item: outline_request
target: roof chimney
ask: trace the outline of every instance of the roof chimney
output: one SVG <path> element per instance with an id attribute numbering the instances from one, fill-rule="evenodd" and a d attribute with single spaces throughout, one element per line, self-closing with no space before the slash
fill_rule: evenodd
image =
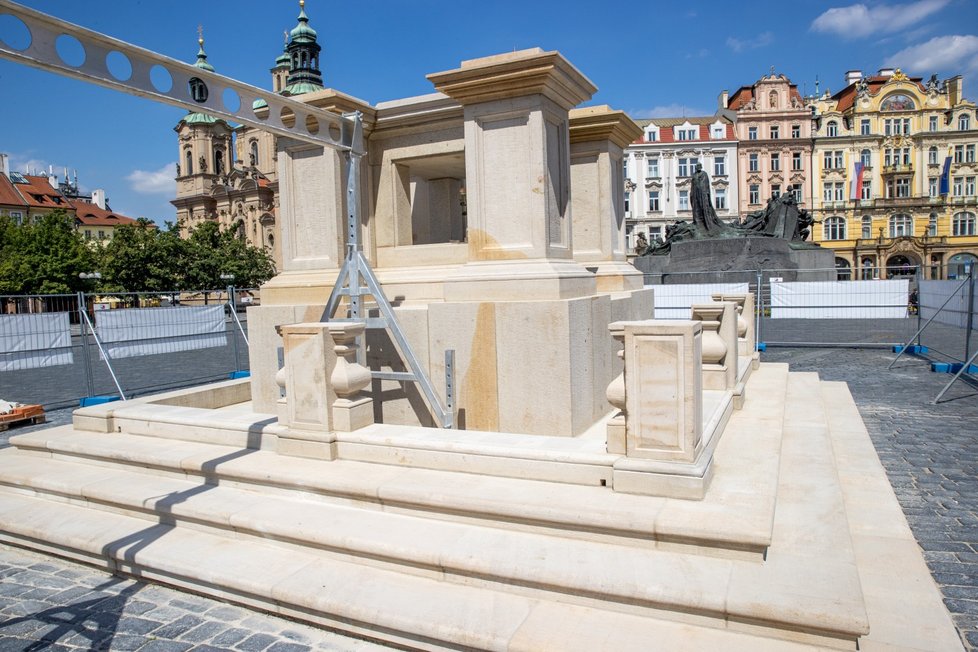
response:
<path id="1" fill-rule="evenodd" d="M 957 75 L 945 81 L 948 94 L 950 107 L 953 107 L 959 103 L 963 98 L 963 80 L 961 75 Z"/>
<path id="2" fill-rule="evenodd" d="M 845 73 L 845 82 L 847 86 L 859 81 L 863 76 L 861 71 L 857 70 L 850 70 Z"/>
<path id="3" fill-rule="evenodd" d="M 892 77 L 895 72 L 895 68 L 880 68 L 877 74 L 881 77 Z"/>
<path id="4" fill-rule="evenodd" d="M 9 178 L 10 174 L 9 161 L 8 155 L 4 153 L 0 153 L 0 172 L 5 176 Z"/>
<path id="5" fill-rule="evenodd" d="M 58 180 L 56 175 L 52 172 L 47 175 L 47 179 L 52 188 L 58 189 Z"/>
<path id="6" fill-rule="evenodd" d="M 729 95 L 728 90 L 725 89 L 721 91 L 718 97 L 718 105 L 720 109 L 724 109 L 728 108 L 729 102 Z"/>
<path id="7" fill-rule="evenodd" d="M 101 210 L 106 210 L 106 198 L 104 189 L 94 189 L 92 192 L 92 203 L 98 206 Z"/>

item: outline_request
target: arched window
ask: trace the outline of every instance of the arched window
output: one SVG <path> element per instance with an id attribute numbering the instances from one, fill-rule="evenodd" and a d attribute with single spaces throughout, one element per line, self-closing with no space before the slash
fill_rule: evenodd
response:
<path id="1" fill-rule="evenodd" d="M 843 258 L 837 257 L 835 259 L 835 265 L 837 272 L 837 280 L 851 280 L 851 267 L 849 261 Z"/>
<path id="2" fill-rule="evenodd" d="M 952 236 L 973 236 L 976 232 L 976 218 L 974 213 L 968 212 L 961 212 L 954 215 L 952 221 Z"/>
<path id="3" fill-rule="evenodd" d="M 861 223 L 861 235 L 862 239 L 872 239 L 872 217 L 869 215 L 863 215 Z"/>
<path id="4" fill-rule="evenodd" d="M 872 280 L 875 275 L 875 269 L 872 258 L 864 258 L 862 261 L 862 280 Z"/>
<path id="5" fill-rule="evenodd" d="M 928 236 L 937 236 L 937 225 L 938 217 L 936 213 L 932 213 L 929 215 L 928 230 Z"/>
<path id="6" fill-rule="evenodd" d="M 970 116 L 966 113 L 960 115 L 958 119 L 958 130 L 965 131 L 970 129 Z"/>
<path id="7" fill-rule="evenodd" d="M 911 216 L 906 214 L 895 214 L 890 217 L 889 222 L 889 233 L 891 237 L 913 236 L 913 220 Z"/>
<path id="8" fill-rule="evenodd" d="M 860 154 L 860 161 L 864 167 L 871 167 L 871 151 L 868 149 L 863 149 Z"/>
<path id="9" fill-rule="evenodd" d="M 938 148 L 935 146 L 931 146 L 928 150 L 928 164 L 934 165 L 938 164 Z"/>
<path id="10" fill-rule="evenodd" d="M 960 253 L 949 258 L 948 263 L 948 279 L 954 279 L 959 278 L 971 272 L 973 273 L 978 266 L 978 257 L 969 253 Z"/>
<path id="11" fill-rule="evenodd" d="M 827 123 L 826 128 L 826 135 L 829 137 L 833 137 L 838 136 L 838 123 L 833 120 Z"/>
<path id="12" fill-rule="evenodd" d="M 259 152 L 257 140 L 252 140 L 250 143 L 250 165 L 254 166 L 258 165 L 259 156 Z"/>
<path id="13" fill-rule="evenodd" d="M 823 240 L 846 240 L 846 222 L 844 217 L 834 216 L 825 219 L 823 225 Z"/>
<path id="14" fill-rule="evenodd" d="M 193 174 L 193 158 L 192 153 L 190 149 L 185 149 L 185 170 L 183 171 L 185 176 Z"/>
<path id="15" fill-rule="evenodd" d="M 215 174 L 220 175 L 224 173 L 224 165 L 223 150 L 217 148 L 214 152 L 214 166 Z"/>

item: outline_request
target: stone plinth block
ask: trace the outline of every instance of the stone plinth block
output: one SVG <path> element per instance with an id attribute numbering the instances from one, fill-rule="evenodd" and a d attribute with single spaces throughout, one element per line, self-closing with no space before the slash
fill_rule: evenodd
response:
<path id="1" fill-rule="evenodd" d="M 279 437 L 279 452 L 332 459 L 333 431 L 332 406 L 338 398 L 328 379 L 336 364 L 335 346 L 327 323 L 316 322 L 286 325 L 281 327 L 285 359 L 286 421 L 282 424 L 295 434 L 295 438 L 285 435 Z"/>
<path id="2" fill-rule="evenodd" d="M 739 294 L 728 294 L 722 293 L 711 295 L 712 301 L 727 301 L 734 302 L 737 306 L 738 354 L 742 356 L 751 356 L 755 353 L 756 343 L 755 320 L 755 304 L 753 292 Z"/>
<path id="3" fill-rule="evenodd" d="M 736 305 L 732 302 L 717 302 L 708 304 L 694 304 L 691 308 L 693 321 L 702 321 L 703 339 L 703 385 L 705 389 L 724 390 L 734 390 L 738 380 L 738 357 L 737 314 Z"/>

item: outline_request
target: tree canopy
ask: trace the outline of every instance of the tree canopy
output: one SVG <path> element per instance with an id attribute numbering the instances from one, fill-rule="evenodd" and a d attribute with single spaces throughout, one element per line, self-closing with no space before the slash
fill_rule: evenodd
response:
<path id="1" fill-rule="evenodd" d="M 238 228 L 221 230 L 216 222 L 205 222 L 191 231 L 188 238 L 182 240 L 178 227 L 170 222 L 162 229 L 143 217 L 133 224 L 116 227 L 112 239 L 106 242 L 86 241 L 74 227 L 72 218 L 62 211 L 54 211 L 33 222 L 20 225 L 0 215 L 0 294 L 38 294 L 67 293 L 79 291 L 127 292 L 219 289 L 231 284 L 240 287 L 256 287 L 275 275 L 274 263 L 267 251 L 250 245 L 238 236 Z M 80 278 L 78 274 L 100 272 L 102 279 L 95 281 Z"/>

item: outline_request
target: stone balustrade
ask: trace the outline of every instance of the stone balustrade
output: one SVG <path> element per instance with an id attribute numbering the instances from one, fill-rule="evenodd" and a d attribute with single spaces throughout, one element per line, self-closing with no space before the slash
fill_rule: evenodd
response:
<path id="1" fill-rule="evenodd" d="M 728 301 L 705 304 L 694 304 L 691 308 L 692 320 L 702 322 L 703 336 L 703 385 L 705 389 L 724 390 L 734 390 L 738 382 L 738 325 L 736 304 Z"/>
<path id="2" fill-rule="evenodd" d="M 734 294 L 718 293 L 711 296 L 712 300 L 718 302 L 729 301 L 736 303 L 737 311 L 738 355 L 750 357 L 754 355 L 756 347 L 756 336 L 754 316 L 755 310 L 755 304 L 754 295 L 750 292 L 741 294 Z"/>

